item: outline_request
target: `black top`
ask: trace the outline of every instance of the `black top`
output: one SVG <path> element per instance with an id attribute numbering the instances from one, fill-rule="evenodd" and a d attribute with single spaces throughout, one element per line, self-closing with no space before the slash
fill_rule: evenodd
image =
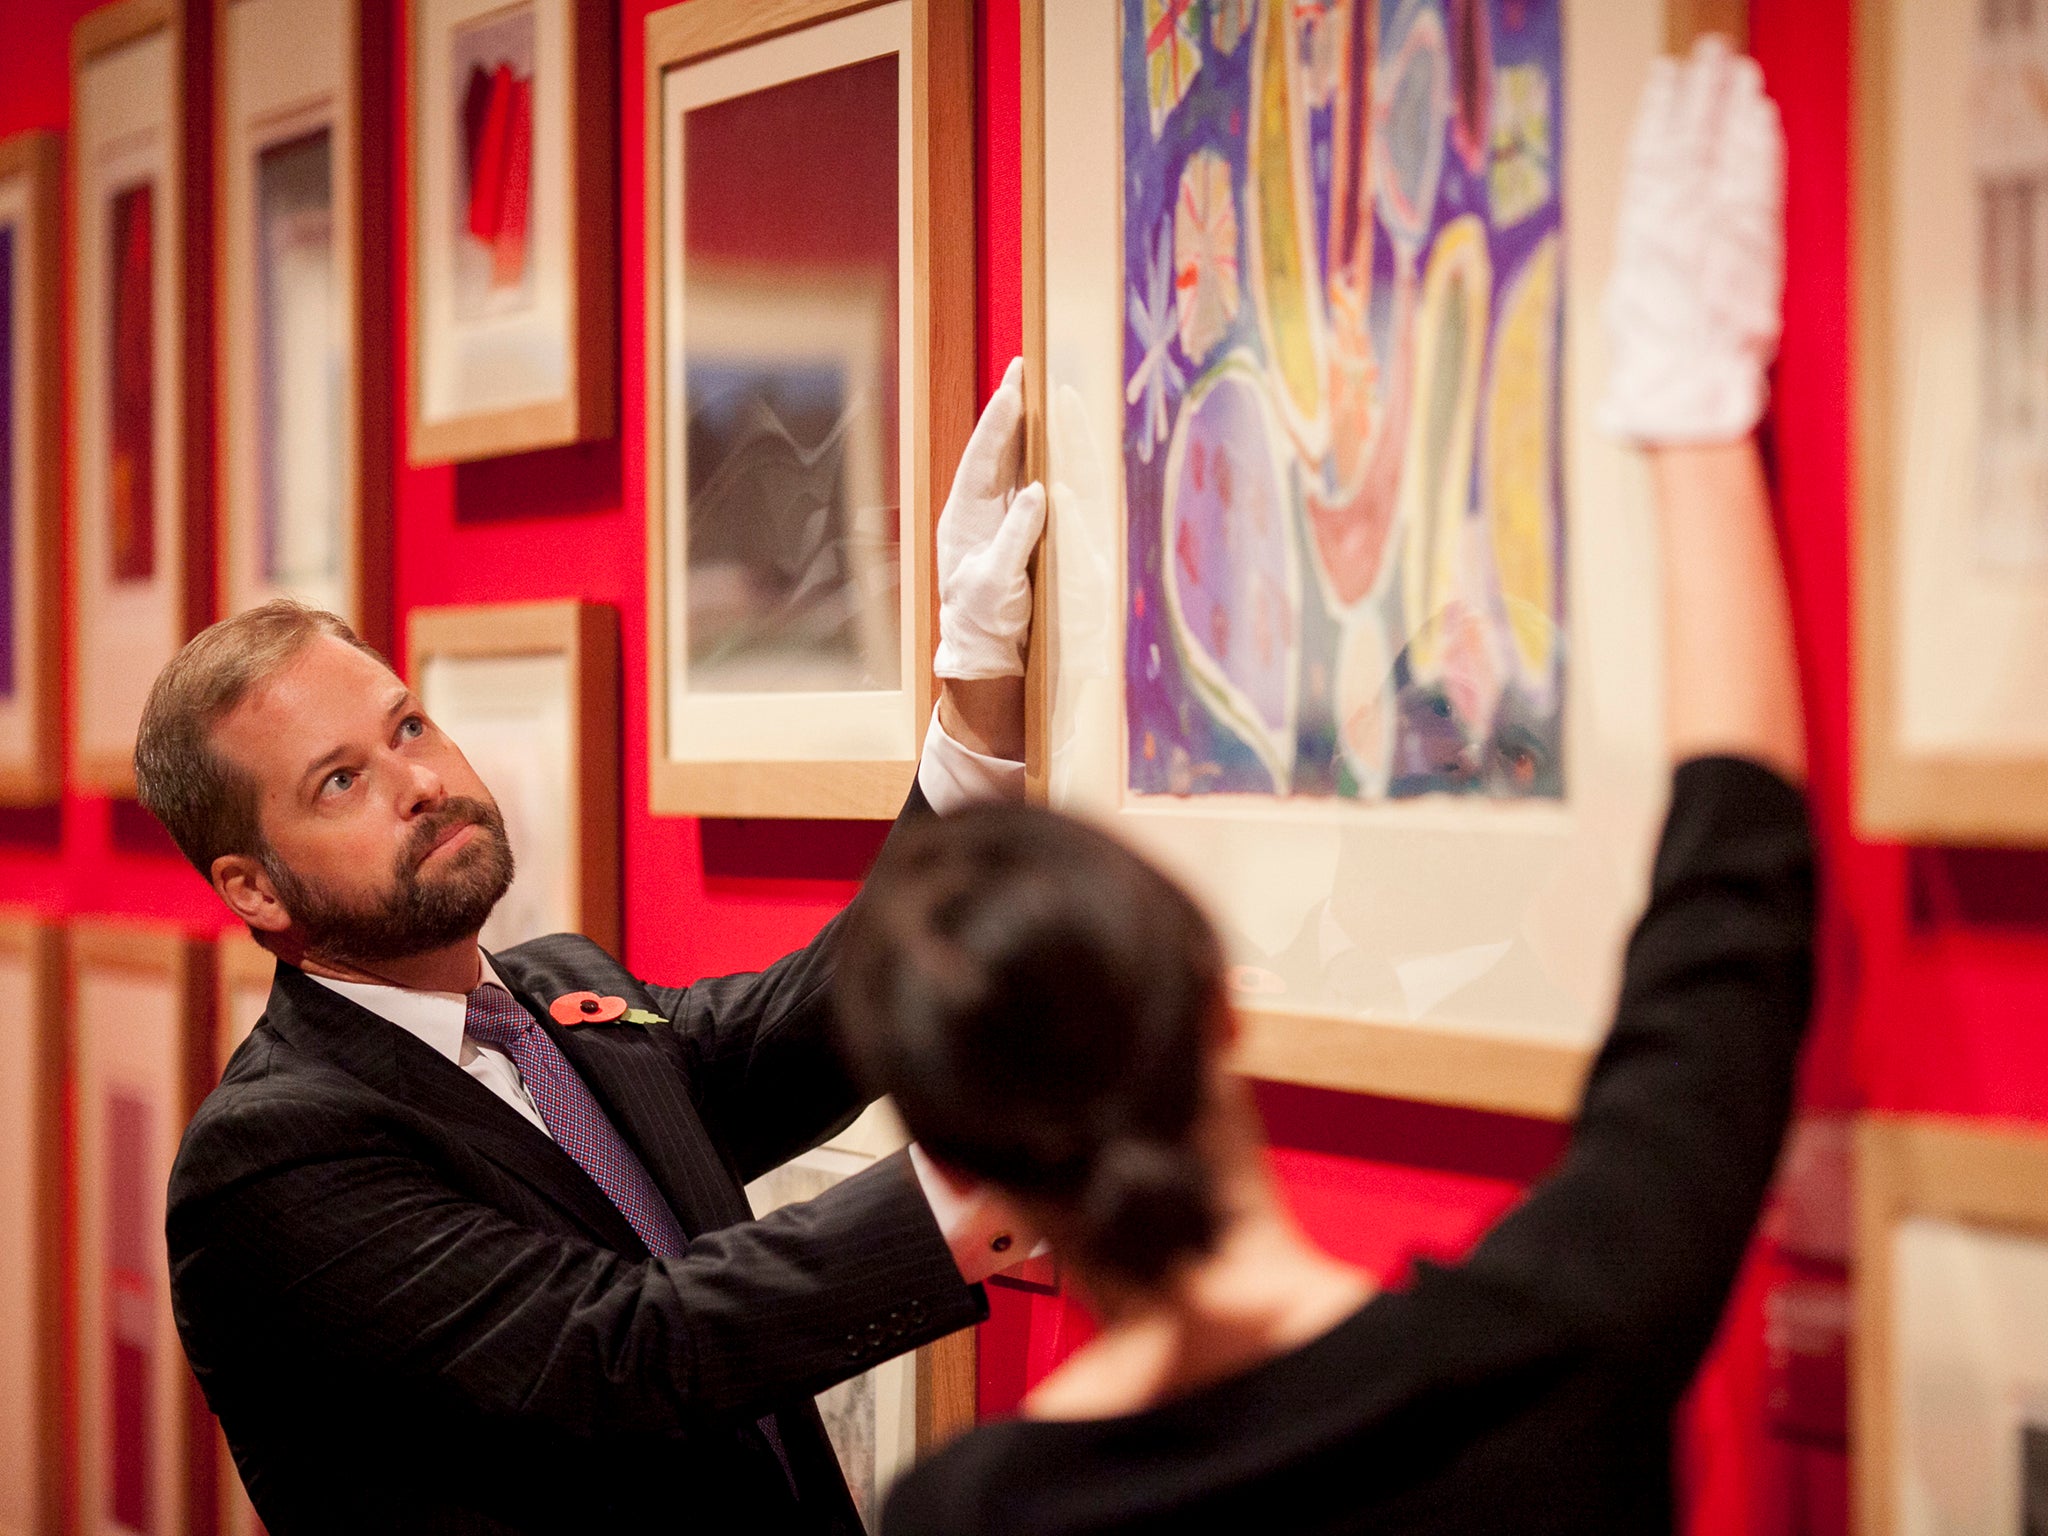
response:
<path id="1" fill-rule="evenodd" d="M 1705 758 L 1680 767 L 1646 910 L 1628 949 L 1616 1025 L 1592 1073 L 1565 1160 L 1457 1266 L 1420 1264 L 1407 1288 L 1382 1293 L 1323 1337 L 1250 1370 L 1150 1410 L 1109 1420 L 1000 1422 L 973 1432 L 909 1473 L 887 1503 L 883 1536 L 968 1532 L 1047 1536 L 1158 1531 L 1576 1533 L 1669 1530 L 1671 1414 L 1712 1335 L 1771 1174 L 1792 1101 L 1795 1061 L 1811 999 L 1812 855 L 1801 795 L 1755 763 Z"/>

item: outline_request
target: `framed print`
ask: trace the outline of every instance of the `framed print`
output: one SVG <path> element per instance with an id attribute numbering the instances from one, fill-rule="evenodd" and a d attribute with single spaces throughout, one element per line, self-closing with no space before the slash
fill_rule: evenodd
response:
<path id="1" fill-rule="evenodd" d="M 2022 1536 L 2048 1528 L 2048 1130 L 1949 1119 L 1872 1115 L 1859 1124 L 1856 1154 L 1856 1283 L 1852 1363 L 1854 1524 L 1859 1536 Z"/>
<path id="2" fill-rule="evenodd" d="M 234 1052 L 265 1013 L 275 972 L 276 958 L 257 944 L 245 928 L 225 929 L 216 942 L 216 975 L 213 1077 L 217 1082 Z M 264 1529 L 244 1488 L 223 1436 L 216 1446 L 218 1526 L 223 1536 L 261 1536 Z"/>
<path id="3" fill-rule="evenodd" d="M 206 619 L 213 598 L 209 539 L 210 449 L 203 434 L 208 383 L 201 368 L 208 353 L 207 267 L 189 260 L 187 218 L 187 174 L 204 137 L 205 111 L 188 123 L 188 103 L 207 101 L 203 49 L 188 47 L 189 16 L 180 0 L 124 0 L 86 14 L 73 31 L 72 607 L 73 613 L 72 776 L 88 791 L 133 794 L 132 749 L 142 706 L 155 675 Z"/>
<path id="4" fill-rule="evenodd" d="M 971 9 L 963 0 L 819 0 L 772 8 L 731 0 L 688 0 L 647 18 L 647 169 L 650 800 L 656 814 L 893 818 L 908 792 L 933 699 L 933 521 L 971 424 L 973 331 Z"/>
<path id="5" fill-rule="evenodd" d="M 409 0 L 412 93 L 410 103 L 411 395 L 409 457 L 414 464 L 469 460 L 608 437 L 615 426 L 613 7 L 561 0 Z"/>
<path id="6" fill-rule="evenodd" d="M 619 779 L 619 676 L 617 614 L 608 604 L 566 602 L 413 609 L 408 618 L 408 675 L 429 716 L 461 749 L 497 801 L 515 858 L 515 879 L 481 933 L 483 947 L 495 950 L 553 932 L 581 932 L 615 955 L 621 946 Z"/>
<path id="7" fill-rule="evenodd" d="M 1231 950 L 1234 998 L 1246 1021 L 1240 1068 L 1260 1076 L 1551 1118 L 1568 1117 L 1610 1016 L 1626 930 L 1640 906 L 1665 792 L 1658 581 L 1644 469 L 1591 431 L 1590 404 L 1605 370 L 1597 316 L 1632 111 L 1671 21 L 1661 5 L 1559 0 L 1351 0 L 1163 6 L 1152 0 L 1027 0 L 1024 13 L 1026 331 L 1034 469 L 1052 490 L 1033 671 L 1032 783 L 1054 805 L 1104 818 L 1201 895 Z"/>
<path id="8" fill-rule="evenodd" d="M 24 914 L 0 912 L 0 1104 L 0 1293 L 11 1300 L 0 1312 L 0 1532 L 7 1536 L 57 1536 L 63 1507 L 64 1420 L 62 1396 L 63 1176 L 62 1162 L 64 1054 L 61 941 L 56 930 Z"/>
<path id="9" fill-rule="evenodd" d="M 217 0 L 217 343 L 222 609 L 230 614 L 286 594 L 342 615 L 370 643 L 385 648 L 390 638 L 389 510 L 392 426 L 389 416 L 388 142 L 389 41 L 384 9 L 355 0 Z"/>
<path id="10" fill-rule="evenodd" d="M 170 927 L 83 920 L 70 928 L 68 1017 L 74 1070 L 78 1247 L 74 1266 L 81 1529 L 95 1536 L 140 1532 L 171 1536 L 211 1528 L 217 1431 L 186 1363 L 172 1317 L 164 1230 L 166 1193 L 171 1168 L 187 1119 L 215 1080 L 212 1022 L 215 971 L 206 945 Z"/>
<path id="11" fill-rule="evenodd" d="M 972 1427 L 976 1420 L 976 1352 L 974 1331 L 965 1330 L 882 1364 L 817 1396 L 817 1405 L 863 1522 L 873 1530 L 889 1486 L 919 1456 Z M 747 1185 L 748 1198 L 757 1219 L 780 1207 L 817 1197 L 832 1186 L 907 1145 L 908 1137 L 886 1100 L 875 1104 L 841 1134 Z"/>
<path id="12" fill-rule="evenodd" d="M 2048 207 L 2048 105 L 2039 89 L 2048 18 L 2028 5 L 1953 6 L 1938 0 L 1874 0 L 1858 10 L 1853 176 L 1856 447 L 1852 468 L 1858 549 L 1857 822 L 1866 835 L 1936 841 L 2033 844 L 2048 841 L 2048 706 L 2033 683 L 2048 658 L 2048 372 L 2040 363 L 2041 304 L 2048 295 L 2048 255 L 2034 233 L 2038 209 Z"/>
<path id="13" fill-rule="evenodd" d="M 0 141 L 0 805 L 30 805 L 56 800 L 62 785 L 60 604 L 62 500 L 60 423 L 62 364 L 61 311 L 61 139 L 53 133 L 32 131 Z"/>

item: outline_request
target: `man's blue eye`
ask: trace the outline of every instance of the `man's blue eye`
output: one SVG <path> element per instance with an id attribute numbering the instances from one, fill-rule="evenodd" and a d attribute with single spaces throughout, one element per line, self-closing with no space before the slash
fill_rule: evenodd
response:
<path id="1" fill-rule="evenodd" d="M 425 727 L 425 721 L 416 715 L 406 719 L 401 726 L 401 735 L 407 739 L 416 739 L 424 735 Z"/>
<path id="2" fill-rule="evenodd" d="M 354 781 L 355 776 L 351 770 L 340 770 L 330 775 L 328 781 L 328 786 L 344 793 Z"/>

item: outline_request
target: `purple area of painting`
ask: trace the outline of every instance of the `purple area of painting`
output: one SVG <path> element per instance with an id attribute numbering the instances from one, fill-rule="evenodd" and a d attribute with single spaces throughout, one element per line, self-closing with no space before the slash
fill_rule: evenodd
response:
<path id="1" fill-rule="evenodd" d="M 15 262 L 16 225 L 0 223 L 0 698 L 12 698 L 16 688 L 16 618 L 14 610 L 14 471 L 16 403 L 13 374 L 16 305 Z"/>
<path id="2" fill-rule="evenodd" d="M 1128 520 L 1125 677 L 1130 789 L 1140 793 L 1222 792 L 1273 793 L 1270 772 L 1254 747 L 1210 708 L 1180 660 L 1163 588 L 1166 577 L 1167 442 L 1187 396 L 1201 388 L 1203 372 L 1234 352 L 1266 356 L 1252 299 L 1245 202 L 1252 66 L 1259 24 L 1256 19 L 1228 53 L 1218 50 L 1212 27 L 1200 28 L 1201 64 L 1155 138 L 1151 128 L 1145 0 L 1123 0 L 1124 290 L 1142 299 L 1162 234 L 1169 244 L 1180 176 L 1191 154 L 1206 149 L 1228 162 L 1239 215 L 1238 269 L 1246 277 L 1246 298 L 1224 339 L 1199 364 L 1170 342 L 1161 374 L 1186 380 L 1166 393 L 1167 430 L 1154 441 L 1143 392 L 1127 408 L 1122 448 Z M 1492 217 L 1487 167 L 1474 171 L 1449 137 L 1483 115 L 1448 110 L 1439 123 L 1446 150 L 1420 261 L 1451 221 L 1472 213 L 1482 218 L 1492 274 L 1489 319 L 1497 327 L 1503 296 L 1545 238 L 1564 235 L 1562 42 L 1558 0 L 1479 0 L 1454 20 L 1447 0 L 1376 0 L 1380 60 L 1393 54 L 1416 14 L 1431 11 L 1447 33 L 1451 81 L 1474 78 L 1481 61 L 1462 56 L 1482 30 L 1494 80 L 1503 69 L 1535 64 L 1548 78 L 1551 200 L 1531 215 L 1505 227 Z M 1540 699 L 1511 683 L 1490 729 L 1454 770 L 1431 735 L 1443 701 L 1411 675 L 1405 654 L 1392 659 L 1397 725 L 1389 794 L 1486 793 L 1509 797 L 1563 796 L 1564 648 Z M 1355 796 L 1361 791 L 1338 751 L 1334 675 L 1340 628 L 1317 583 L 1303 576 L 1295 642 L 1299 700 L 1292 781 L 1282 793 Z M 1311 247 L 1321 288 L 1333 197 L 1335 113 L 1326 103 L 1308 112 Z M 1401 257 L 1375 206 L 1373 216 L 1371 340 L 1382 385 L 1394 371 L 1394 296 Z M 1552 503 L 1559 509 L 1552 553 L 1558 575 L 1554 620 L 1566 623 L 1560 361 L 1551 380 Z M 1296 502 L 1311 485 L 1327 496 L 1332 465 L 1290 455 L 1287 485 Z M 1126 323 L 1124 378 L 1138 374 L 1151 343 L 1136 312 Z M 1390 633 L 1404 633 L 1396 579 L 1376 599 Z M 1305 0 L 1289 7 L 1298 27 L 1341 8 Z M 1471 501 L 1476 515 L 1485 426 L 1483 409 Z M 1563 317 L 1560 305 L 1553 353 L 1561 360 Z M 1300 535 L 1306 564 L 1312 541 Z"/>
<path id="3" fill-rule="evenodd" d="M 151 1277 L 161 1269 L 156 1226 L 150 1219 L 148 1156 L 150 1124 L 149 1105 L 128 1092 L 110 1091 L 105 1103 L 106 1287 L 109 1378 L 105 1384 L 109 1415 L 107 1512 L 116 1524 L 138 1532 L 152 1532 L 151 1470 L 155 1453 L 151 1388 L 155 1304 Z"/>

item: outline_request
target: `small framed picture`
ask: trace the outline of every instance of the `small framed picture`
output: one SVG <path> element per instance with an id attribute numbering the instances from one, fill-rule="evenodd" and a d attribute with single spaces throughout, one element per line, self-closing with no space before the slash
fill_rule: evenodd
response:
<path id="1" fill-rule="evenodd" d="M 212 595 L 208 523 L 210 450 L 191 441 L 204 397 L 188 395 L 188 361 L 203 352 L 210 283 L 205 270 L 186 270 L 187 104 L 204 100 L 205 73 L 188 57 L 182 0 L 124 0 L 88 13 L 73 29 L 72 488 L 72 777 L 89 792 L 133 794 L 132 751 L 143 703 L 154 677 L 210 613 Z"/>
<path id="2" fill-rule="evenodd" d="M 212 1024 L 214 969 L 207 945 L 171 927 L 83 920 L 70 928 L 67 1007 L 75 1098 L 74 1162 L 78 1219 L 74 1294 L 81 1515 L 84 1529 L 186 1536 L 195 1530 L 195 1506 L 209 1506 L 217 1435 L 184 1356 L 172 1315 L 164 1228 L 168 1180 L 183 1131 L 199 1100 L 215 1081 Z"/>
<path id="3" fill-rule="evenodd" d="M 413 609 L 408 618 L 408 675 L 429 716 L 461 749 L 497 802 L 516 862 L 514 882 L 482 931 L 482 945 L 495 951 L 550 932 L 581 932 L 615 955 L 621 944 L 619 837 L 618 615 L 606 604 L 567 602 Z"/>
<path id="4" fill-rule="evenodd" d="M 56 800 L 62 784 L 60 607 L 62 499 L 60 426 L 62 361 L 60 308 L 62 139 L 51 132 L 29 132 L 0 141 L 0 805 L 29 805 Z"/>
<path id="5" fill-rule="evenodd" d="M 736 0 L 690 0 L 647 17 L 647 324 L 651 806 L 658 815 L 893 817 L 909 789 L 933 695 L 933 521 L 972 418 L 972 253 L 971 14 L 960 0 L 763 7 Z"/>
<path id="6" fill-rule="evenodd" d="M 410 250 L 412 274 L 410 460 L 418 464 L 477 459 L 610 436 L 614 429 L 616 353 L 612 87 L 613 7 L 554 0 L 408 0 L 412 49 Z"/>
<path id="7" fill-rule="evenodd" d="M 222 608 L 229 614 L 286 594 L 342 615 L 365 639 L 382 648 L 389 642 L 389 498 L 390 484 L 388 227 L 388 38 L 364 33 L 386 25 L 382 8 L 351 0 L 217 0 L 217 346 Z"/>
<path id="8" fill-rule="evenodd" d="M 1872 1115 L 1860 1124 L 1856 1151 L 1857 1249 L 1852 1448 L 1858 1536 L 1936 1536 L 1967 1531 L 2033 1536 L 2048 1529 L 2048 1131 L 1953 1119 Z"/>
<path id="9" fill-rule="evenodd" d="M 976 1354 L 973 1332 L 965 1330 L 873 1368 L 818 1395 L 817 1406 L 863 1522 L 874 1529 L 889 1486 L 919 1456 L 974 1425 Z M 783 1206 L 809 1200 L 905 1146 L 909 1138 L 888 1102 L 876 1104 L 838 1136 L 748 1184 L 747 1195 L 757 1219 Z"/>
<path id="10" fill-rule="evenodd" d="M 0 1293 L 10 1300 L 0 1311 L 0 1530 L 27 1534 L 58 1530 L 62 1506 L 65 1435 L 62 1398 L 63 1174 L 61 1156 L 64 1059 L 62 954 L 58 931 L 25 915 L 0 914 L 0 1089 Z"/>

